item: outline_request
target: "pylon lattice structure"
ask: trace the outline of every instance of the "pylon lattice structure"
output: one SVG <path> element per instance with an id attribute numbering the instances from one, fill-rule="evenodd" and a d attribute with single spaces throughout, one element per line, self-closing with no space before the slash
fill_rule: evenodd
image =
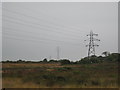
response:
<path id="1" fill-rule="evenodd" d="M 98 36 L 98 34 L 94 34 L 91 30 L 90 32 L 91 33 L 86 36 L 89 36 L 89 40 L 88 38 L 89 44 L 85 46 L 90 48 L 88 48 L 88 59 L 91 55 L 95 55 L 95 47 L 98 47 L 100 45 L 95 44 L 95 41 L 101 41 L 98 39 L 94 38 L 94 36 Z M 87 41 L 86 39 L 85 41 Z"/>

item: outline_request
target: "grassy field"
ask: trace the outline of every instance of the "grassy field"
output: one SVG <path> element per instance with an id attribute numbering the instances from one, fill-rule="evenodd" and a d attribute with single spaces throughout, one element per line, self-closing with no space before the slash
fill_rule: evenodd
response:
<path id="1" fill-rule="evenodd" d="M 51 64 L 29 63 L 3 63 L 2 71 L 3 79 L 2 77 L 3 88 L 104 88 L 113 88 L 118 87 L 118 65 L 117 63 L 103 62 L 105 63 L 93 64 L 88 64 L 70 65 Z"/>

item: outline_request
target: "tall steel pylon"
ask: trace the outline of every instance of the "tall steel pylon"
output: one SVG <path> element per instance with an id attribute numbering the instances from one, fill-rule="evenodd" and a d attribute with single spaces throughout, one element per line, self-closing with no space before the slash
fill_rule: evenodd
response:
<path id="1" fill-rule="evenodd" d="M 89 41 L 89 44 L 85 46 L 88 47 L 89 47 L 88 50 L 88 59 L 91 55 L 95 55 L 95 47 L 98 47 L 100 45 L 95 44 L 95 41 L 101 41 L 98 39 L 94 38 L 94 36 L 98 36 L 98 34 L 94 34 L 91 30 L 90 32 L 91 33 L 86 36 L 90 36 L 88 37 L 90 38 L 84 41 L 88 41 L 87 40 Z"/>

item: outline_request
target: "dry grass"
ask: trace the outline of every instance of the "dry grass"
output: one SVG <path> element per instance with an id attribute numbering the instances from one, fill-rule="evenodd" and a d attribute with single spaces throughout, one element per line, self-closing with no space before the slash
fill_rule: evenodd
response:
<path id="1" fill-rule="evenodd" d="M 19 63 L 21 64 L 13 63 L 4 63 L 3 66 L 3 87 L 6 88 L 44 88 L 82 88 L 114 88 L 118 87 L 118 81 L 117 83 L 118 77 L 118 70 L 117 63 L 105 63 L 97 64 L 79 65 L 65 65 L 61 66 L 60 64 L 48 64 L 30 63 Z"/>
<path id="2" fill-rule="evenodd" d="M 1 67 L 10 68 L 14 68 L 27 67 L 33 67 L 31 68 L 38 67 L 59 67 L 62 66 L 58 63 L 59 64 L 55 63 L 57 64 L 52 64 L 44 63 L 46 64 L 36 63 L 5 63 L 1 65 L 3 66 Z"/>
<path id="3" fill-rule="evenodd" d="M 32 82 L 24 83 L 22 82 L 20 78 L 5 78 L 7 79 L 3 79 L 3 86 L 1 87 L 5 88 L 3 87 L 8 88 L 116 88 L 117 86 L 118 85 L 114 85 L 112 84 L 104 87 L 102 86 L 93 86 L 87 85 L 89 86 L 81 85 L 74 85 L 76 84 L 72 85 L 64 85 L 66 86 L 55 85 L 51 87 L 49 87 L 45 85 L 38 85 Z"/>

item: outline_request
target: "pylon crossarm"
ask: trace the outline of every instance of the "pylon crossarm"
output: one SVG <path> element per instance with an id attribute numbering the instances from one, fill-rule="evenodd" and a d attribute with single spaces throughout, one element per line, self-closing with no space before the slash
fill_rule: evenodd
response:
<path id="1" fill-rule="evenodd" d="M 93 34 L 94 36 L 98 36 L 98 34 Z"/>
<path id="2" fill-rule="evenodd" d="M 100 46 L 96 44 L 94 45 L 92 46 Z"/>
<path id="3" fill-rule="evenodd" d="M 99 39 L 93 38 L 94 41 L 101 41 Z"/>

